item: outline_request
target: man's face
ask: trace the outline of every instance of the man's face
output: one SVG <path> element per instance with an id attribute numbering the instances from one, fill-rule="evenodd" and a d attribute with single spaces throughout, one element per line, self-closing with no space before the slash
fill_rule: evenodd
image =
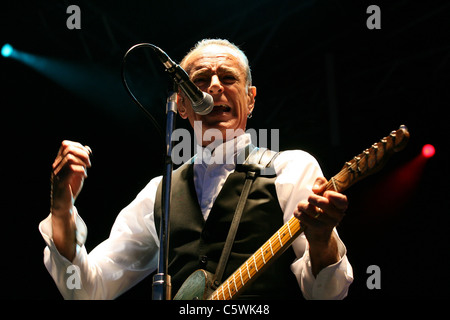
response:
<path id="1" fill-rule="evenodd" d="M 245 68 L 238 55 L 235 51 L 227 47 L 218 45 L 210 45 L 191 54 L 182 66 L 186 71 L 192 80 L 201 90 L 210 94 L 214 100 L 214 108 L 212 112 L 206 115 L 198 115 L 192 109 L 189 99 L 183 95 L 179 102 L 178 112 L 183 119 L 189 119 L 190 124 L 194 127 L 194 121 L 202 121 L 202 136 L 205 131 L 209 129 L 218 129 L 222 134 L 222 139 L 226 140 L 233 137 L 226 136 L 226 130 L 228 129 L 245 131 L 247 121 L 247 117 L 253 109 L 256 95 L 256 88 L 251 86 L 247 89 Z M 205 146 L 211 141 L 202 141 L 202 145 Z"/>

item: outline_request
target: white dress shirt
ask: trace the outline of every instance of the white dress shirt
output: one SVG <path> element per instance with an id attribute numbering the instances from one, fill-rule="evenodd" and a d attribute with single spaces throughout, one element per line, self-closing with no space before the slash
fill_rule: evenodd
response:
<path id="1" fill-rule="evenodd" d="M 152 179 L 130 204 L 119 213 L 113 226 L 109 237 L 88 254 L 84 246 L 87 234 L 87 228 L 74 206 L 73 215 L 77 229 L 76 235 L 77 243 L 76 255 L 72 263 L 60 255 L 52 240 L 51 214 L 39 224 L 39 229 L 47 245 L 44 251 L 44 263 L 61 293 L 65 299 L 114 299 L 157 269 L 159 242 L 154 221 L 154 204 L 157 188 L 163 177 L 160 176 Z M 336 263 L 321 270 L 317 277 L 313 276 L 306 237 L 302 233 L 292 244 L 297 259 L 292 263 L 291 268 L 306 299 L 342 299 L 347 295 L 348 289 L 353 280 L 353 270 L 347 259 L 345 246 L 339 238 L 338 248 L 341 259 Z M 244 134 L 235 139 L 218 146 L 212 151 L 206 148 L 196 155 L 194 165 L 194 182 L 203 216 L 207 219 L 212 206 L 229 174 L 235 170 L 234 158 L 250 141 L 250 134 Z M 274 167 L 277 174 L 275 181 L 276 192 L 280 206 L 284 214 L 284 223 L 291 218 L 298 202 L 306 200 L 310 194 L 315 179 L 323 174 L 316 160 L 306 152 L 298 150 L 283 151 L 274 161 Z"/>

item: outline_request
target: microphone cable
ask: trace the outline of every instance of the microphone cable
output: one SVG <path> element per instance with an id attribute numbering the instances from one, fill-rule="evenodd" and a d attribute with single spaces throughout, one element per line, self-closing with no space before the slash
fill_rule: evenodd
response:
<path id="1" fill-rule="evenodd" d="M 140 48 L 152 48 L 154 52 L 158 48 L 154 45 L 149 43 L 140 43 L 142 44 L 137 44 L 131 47 L 125 54 L 122 60 L 121 70 L 121 74 L 122 82 L 128 94 L 136 105 L 140 108 L 149 119 L 155 127 L 161 137 L 163 142 L 165 136 L 161 127 L 157 121 L 153 116 L 139 101 L 132 92 L 128 85 L 125 75 L 126 64 L 126 60 L 129 54 L 134 50 Z"/>

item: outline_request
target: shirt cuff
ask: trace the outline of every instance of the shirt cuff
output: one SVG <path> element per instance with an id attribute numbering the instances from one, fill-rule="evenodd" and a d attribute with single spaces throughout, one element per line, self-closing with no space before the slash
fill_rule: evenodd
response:
<path id="1" fill-rule="evenodd" d="M 51 252 L 56 254 L 62 258 L 67 260 L 65 257 L 61 256 L 56 247 L 53 241 L 52 218 L 51 212 L 47 217 L 47 218 L 40 222 L 39 226 L 39 230 L 48 248 Z M 75 222 L 76 230 L 75 232 L 76 236 L 76 255 L 79 254 L 86 241 L 87 237 L 87 228 L 85 223 L 82 219 L 78 214 L 76 207 L 73 207 L 73 218 Z M 75 256 L 74 260 L 77 258 Z"/>
<path id="2" fill-rule="evenodd" d="M 312 300 L 337 300 L 344 299 L 347 295 L 349 286 L 353 281 L 353 271 L 346 254 L 346 247 L 338 236 L 338 251 L 341 258 L 339 261 L 334 264 L 330 265 L 323 269 L 314 277 L 311 266 L 311 262 L 309 252 L 309 247 L 308 245 L 303 256 L 291 265 L 291 269 L 298 281 L 305 299 Z"/>

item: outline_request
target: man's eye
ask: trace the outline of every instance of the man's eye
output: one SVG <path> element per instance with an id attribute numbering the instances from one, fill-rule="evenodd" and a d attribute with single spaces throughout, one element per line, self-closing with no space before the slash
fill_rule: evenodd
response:
<path id="1" fill-rule="evenodd" d="M 205 84 L 207 80 L 206 78 L 200 77 L 201 78 L 197 78 L 193 79 L 194 84 L 196 84 L 198 86 Z"/>
<path id="2" fill-rule="evenodd" d="M 233 83 L 237 81 L 236 77 L 232 75 L 226 75 L 228 76 L 223 76 L 222 78 L 222 82 L 228 84 Z"/>

